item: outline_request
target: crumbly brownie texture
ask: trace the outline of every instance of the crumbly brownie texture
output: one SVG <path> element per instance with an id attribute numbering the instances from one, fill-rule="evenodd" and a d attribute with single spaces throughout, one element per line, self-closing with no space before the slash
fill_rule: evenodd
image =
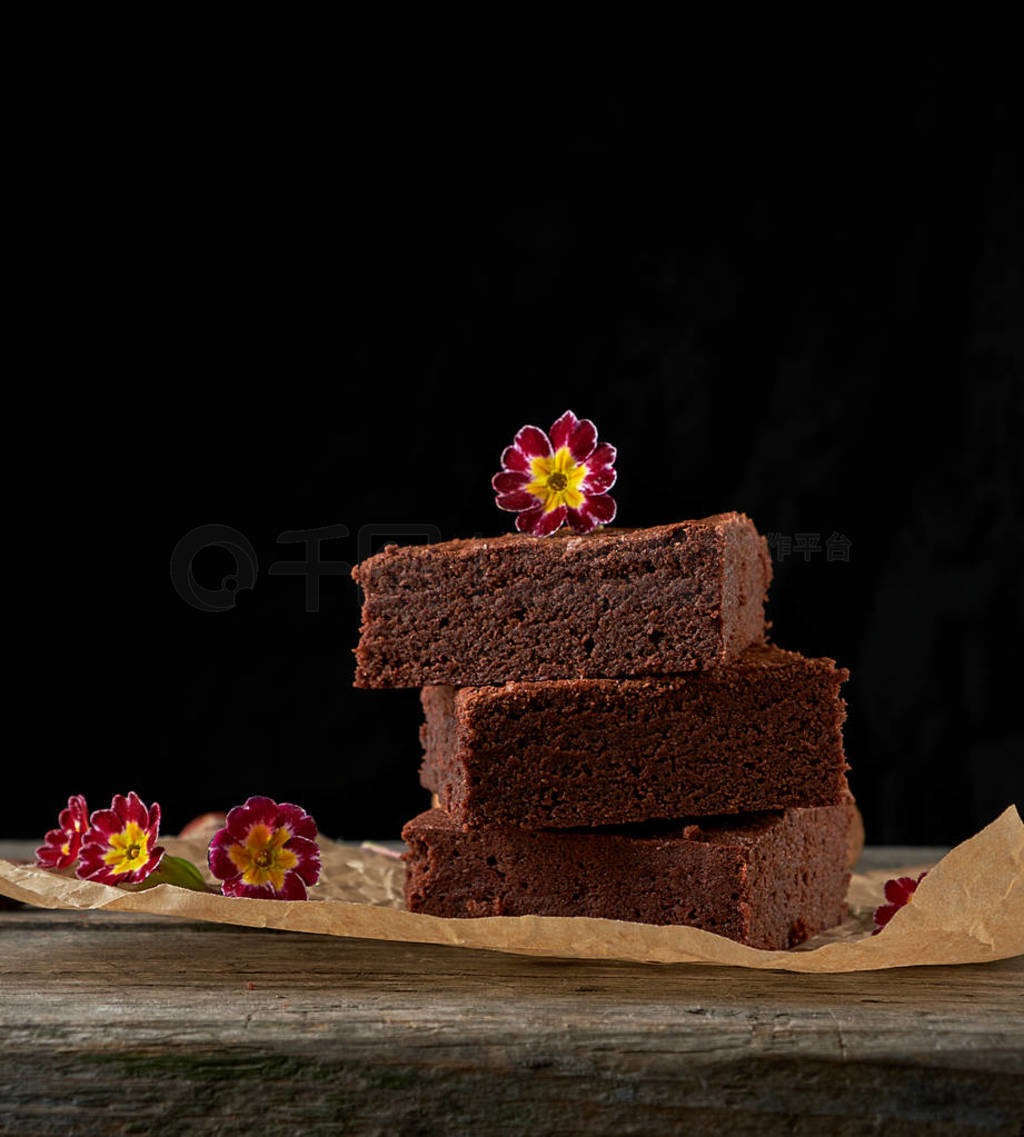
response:
<path id="1" fill-rule="evenodd" d="M 848 788 L 846 796 L 851 816 L 847 840 L 847 866 L 852 870 L 857 864 L 864 851 L 866 839 L 866 833 L 863 819 L 852 793 Z M 431 810 L 441 809 L 437 793 L 431 793 Z"/>
<path id="2" fill-rule="evenodd" d="M 438 794 L 440 806 L 465 826 L 578 827 L 838 804 L 847 790 L 841 728 L 846 710 L 838 689 L 849 674 L 829 659 L 812 659 L 768 645 L 755 645 L 727 664 L 677 677 L 616 680 L 594 679 L 509 683 L 502 687 L 428 687 L 421 694 L 424 710 L 422 784 Z"/>
<path id="3" fill-rule="evenodd" d="M 365 595 L 355 683 L 359 687 L 477 686 L 519 680 L 671 674 L 726 661 L 764 637 L 764 599 L 772 575 L 766 544 L 745 515 L 730 513 L 642 530 L 605 529 L 583 537 L 568 532 L 543 539 L 519 534 L 408 547 L 389 546 L 352 570 Z"/>
<path id="4" fill-rule="evenodd" d="M 847 844 L 848 864 L 851 869 L 855 866 L 863 853 L 866 837 L 866 833 L 863 818 L 851 795 L 850 796 L 851 821 Z"/>
<path id="5" fill-rule="evenodd" d="M 407 909 L 449 918 L 506 915 L 587 916 L 654 924 L 681 924 L 700 928 L 757 948 L 783 950 L 843 921 L 848 880 L 847 847 L 852 805 L 843 805 L 763 814 L 730 823 L 719 819 L 658 830 L 550 831 L 534 832 L 521 829 L 462 830 L 445 812 L 431 809 L 404 826 Z"/>

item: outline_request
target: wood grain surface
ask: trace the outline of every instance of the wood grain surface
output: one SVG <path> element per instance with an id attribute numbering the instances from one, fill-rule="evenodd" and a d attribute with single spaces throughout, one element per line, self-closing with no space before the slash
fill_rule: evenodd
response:
<path id="1" fill-rule="evenodd" d="M 627 1135 L 727 1132 L 731 1134 L 1021 1134 L 1024 1120 L 1024 958 L 973 966 L 820 976 L 693 966 L 649 966 L 536 959 L 432 946 L 355 941 L 114 914 L 24 910 L 0 913 L 0 1134 L 359 1134 L 578 1133 Z"/>

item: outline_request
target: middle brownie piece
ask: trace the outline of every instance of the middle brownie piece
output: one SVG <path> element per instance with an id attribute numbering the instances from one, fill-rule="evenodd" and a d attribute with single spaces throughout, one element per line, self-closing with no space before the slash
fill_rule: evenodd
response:
<path id="1" fill-rule="evenodd" d="M 509 683 L 500 687 L 426 687 L 421 694 L 426 720 L 420 732 L 425 754 L 420 779 L 455 823 L 468 827 L 515 826 L 530 829 L 618 825 L 644 821 L 841 804 L 847 791 L 841 731 L 846 709 L 838 689 L 849 674 L 829 659 L 811 659 L 768 645 L 756 645 L 727 665 L 667 678 L 557 680 Z"/>

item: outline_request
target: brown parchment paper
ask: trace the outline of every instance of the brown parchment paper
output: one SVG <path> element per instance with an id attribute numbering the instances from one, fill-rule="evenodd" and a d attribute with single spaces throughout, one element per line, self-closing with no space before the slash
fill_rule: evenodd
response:
<path id="1" fill-rule="evenodd" d="M 936 865 L 904 865 L 852 878 L 849 894 L 850 917 L 843 925 L 790 952 L 757 950 L 694 928 L 655 926 L 601 919 L 524 916 L 448 919 L 406 912 L 402 905 L 403 863 L 390 851 L 374 847 L 320 841 L 324 874 L 306 902 L 235 899 L 162 885 L 136 893 L 0 859 L 0 894 L 38 907 L 138 912 L 245 926 L 371 939 L 433 943 L 541 956 L 667 963 L 697 963 L 821 973 L 990 961 L 1024 954 L 1024 824 L 1012 805 L 989 826 L 951 851 Z M 871 935 L 873 909 L 881 903 L 884 880 L 897 875 L 915 875 L 930 868 L 913 898 L 879 935 Z M 206 839 L 167 839 L 162 842 L 170 854 L 186 856 L 205 869 Z"/>

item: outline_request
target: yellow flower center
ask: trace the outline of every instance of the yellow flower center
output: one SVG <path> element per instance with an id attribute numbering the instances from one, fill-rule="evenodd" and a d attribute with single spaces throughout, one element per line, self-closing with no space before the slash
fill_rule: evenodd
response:
<path id="1" fill-rule="evenodd" d="M 527 491 L 539 499 L 546 514 L 561 506 L 578 509 L 584 500 L 579 488 L 588 472 L 587 465 L 575 461 L 568 447 L 562 447 L 552 456 L 531 458 L 531 469 L 532 479 L 526 487 Z"/>
<path id="2" fill-rule="evenodd" d="M 277 892 L 282 889 L 286 872 L 297 864 L 298 858 L 294 852 L 283 847 L 293 834 L 284 826 L 271 830 L 269 826 L 259 823 L 250 828 L 244 845 L 236 844 L 227 849 L 232 862 L 241 873 L 245 885 L 259 886 L 270 884 Z"/>
<path id="3" fill-rule="evenodd" d="M 61 847 L 61 853 L 64 855 L 69 855 L 70 851 L 70 842 L 65 842 Z"/>
<path id="4" fill-rule="evenodd" d="M 148 846 L 149 834 L 134 822 L 128 822 L 124 830 L 109 837 L 110 848 L 104 855 L 103 860 L 116 873 L 126 873 L 135 871 L 146 865 L 150 856 Z"/>

